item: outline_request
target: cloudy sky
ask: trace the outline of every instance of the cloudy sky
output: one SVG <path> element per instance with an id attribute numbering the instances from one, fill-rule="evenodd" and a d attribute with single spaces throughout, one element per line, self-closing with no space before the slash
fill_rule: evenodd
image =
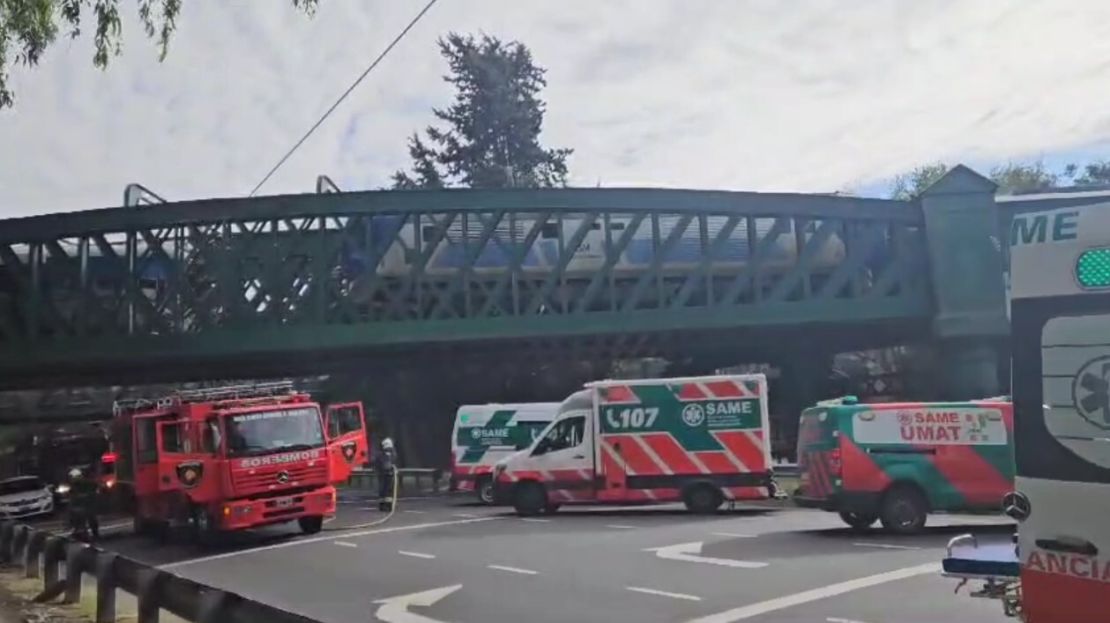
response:
<path id="1" fill-rule="evenodd" d="M 310 192 L 316 175 L 326 172 L 345 189 L 378 189 L 405 160 L 405 137 L 430 122 L 430 109 L 450 101 L 435 40 L 450 29 L 524 41 L 548 72 L 546 145 L 575 148 L 571 163 L 573 185 L 648 186 L 768 190 L 881 192 L 886 179 L 918 163 L 940 159 L 985 167 L 1009 159 L 1043 158 L 1050 164 L 1110 155 L 1110 1 L 997 0 L 828 1 L 650 0 L 442 0 L 266 186 L 263 194 Z M 0 113 L 0 217 L 119 205 L 125 184 L 139 181 L 170 199 L 245 195 L 423 5 L 426 0 L 324 0 L 312 20 L 279 1 L 186 2 L 168 59 L 159 65 L 153 44 L 143 38 L 127 0 L 123 52 L 104 73 L 92 68 L 90 40 L 60 40 L 36 70 L 13 69 L 16 107 Z"/>

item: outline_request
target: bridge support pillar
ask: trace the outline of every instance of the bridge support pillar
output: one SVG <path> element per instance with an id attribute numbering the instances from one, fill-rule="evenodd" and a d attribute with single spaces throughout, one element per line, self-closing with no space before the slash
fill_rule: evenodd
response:
<path id="1" fill-rule="evenodd" d="M 1007 242 L 999 233 L 997 208 L 994 202 L 995 183 L 959 164 L 918 196 L 924 216 L 935 306 L 933 332 L 939 343 L 942 387 L 938 399 L 963 400 L 999 394 L 998 344 L 1009 332 L 1005 298 L 1001 246 Z"/>

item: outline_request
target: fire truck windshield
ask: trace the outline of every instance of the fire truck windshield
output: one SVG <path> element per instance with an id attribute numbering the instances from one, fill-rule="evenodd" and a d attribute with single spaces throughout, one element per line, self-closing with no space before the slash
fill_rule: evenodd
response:
<path id="1" fill-rule="evenodd" d="M 227 417 L 228 455 L 234 457 L 259 455 L 273 452 L 306 450 L 322 446 L 324 441 L 319 410 L 315 407 L 302 407 L 279 410 L 234 414 Z"/>

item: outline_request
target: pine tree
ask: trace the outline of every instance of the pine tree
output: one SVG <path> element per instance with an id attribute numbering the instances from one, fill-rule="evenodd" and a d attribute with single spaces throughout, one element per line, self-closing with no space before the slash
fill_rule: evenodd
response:
<path id="1" fill-rule="evenodd" d="M 392 176 L 393 187 L 399 189 L 436 188 L 459 186 L 474 188 L 539 187 L 565 186 L 568 173 L 566 161 L 572 149 L 545 149 L 539 142 L 545 110 L 540 94 L 546 83 L 543 70 L 534 63 L 530 49 L 518 42 L 507 43 L 484 34 L 479 41 L 473 37 L 452 33 L 438 42 L 451 72 L 444 79 L 455 87 L 455 99 L 448 108 L 433 110 L 435 117 L 446 125 L 446 130 L 431 126 L 426 129 L 426 141 L 415 133 L 409 140 L 409 153 L 412 160 L 411 173 L 399 171 Z"/>

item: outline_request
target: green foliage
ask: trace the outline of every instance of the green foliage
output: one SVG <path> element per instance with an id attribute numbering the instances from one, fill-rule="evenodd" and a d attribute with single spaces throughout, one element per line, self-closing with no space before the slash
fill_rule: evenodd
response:
<path id="1" fill-rule="evenodd" d="M 907 173 L 895 177 L 891 185 L 890 194 L 891 199 L 906 200 L 911 199 L 919 194 L 929 186 L 941 178 L 947 171 L 949 167 L 941 162 L 937 162 L 919 166 Z"/>
<path id="2" fill-rule="evenodd" d="M 122 30 L 119 5 L 121 0 L 0 0 L 0 109 L 12 106 L 14 95 L 7 86 L 9 65 L 35 66 L 39 61 L 42 54 L 56 39 L 60 30 L 72 39 L 79 35 L 87 13 L 91 12 L 95 23 L 93 64 L 100 69 L 106 68 L 111 57 L 120 54 Z M 156 41 L 159 48 L 159 59 L 164 60 L 168 51 L 169 40 L 176 27 L 183 0 L 135 0 L 140 20 L 147 37 Z M 292 0 L 294 6 L 310 15 L 314 13 L 319 0 Z"/>
<path id="3" fill-rule="evenodd" d="M 1110 185 L 1110 160 L 1100 160 L 1080 165 L 1070 163 L 1057 172 L 1050 169 L 1041 161 L 1023 163 L 1012 161 L 992 169 L 988 177 L 998 185 L 998 194 L 1028 193 L 1068 187 L 1103 186 Z M 912 199 L 945 174 L 949 167 L 941 162 L 918 166 L 910 172 L 897 176 L 890 185 L 889 195 L 893 199 Z"/>
<path id="4" fill-rule="evenodd" d="M 409 153 L 412 160 L 411 172 L 398 171 L 391 177 L 395 189 L 439 188 L 461 186 L 475 188 L 538 187 L 565 186 L 568 172 L 566 161 L 572 149 L 544 149 L 539 142 L 545 109 L 539 93 L 546 84 L 543 69 L 535 65 L 530 50 L 519 42 L 506 42 L 483 34 L 482 39 L 451 33 L 439 41 L 440 51 L 451 69 L 445 80 L 455 86 L 455 99 L 447 109 L 433 109 L 434 116 L 446 125 L 446 129 L 427 127 L 425 140 L 415 133 L 409 140 Z"/>
<path id="5" fill-rule="evenodd" d="M 1009 194 L 1027 192 L 1041 191 L 1061 187 L 1067 179 L 1060 174 L 1048 170 L 1040 160 L 1032 163 L 1020 163 L 1010 162 L 992 169 L 989 176 L 999 187 L 997 192 L 1001 194 Z"/>

